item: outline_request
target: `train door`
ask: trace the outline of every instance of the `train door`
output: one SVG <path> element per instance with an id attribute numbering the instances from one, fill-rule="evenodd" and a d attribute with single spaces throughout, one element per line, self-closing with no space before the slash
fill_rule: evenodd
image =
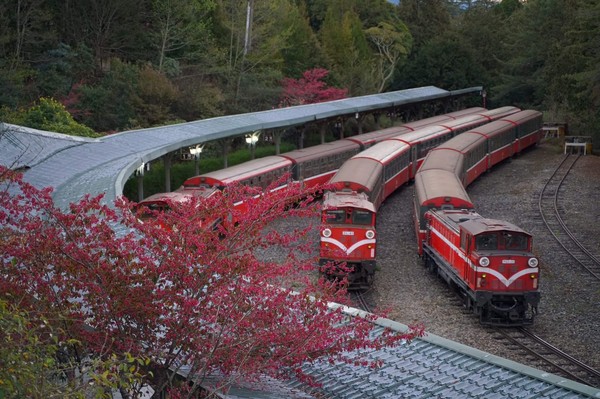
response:
<path id="1" fill-rule="evenodd" d="M 471 248 L 472 242 L 472 236 L 467 232 L 461 228 L 460 231 L 460 247 L 461 252 L 465 255 L 463 258 L 464 276 L 465 280 L 472 289 L 475 289 L 477 276 L 476 267 L 472 267 L 467 260 L 470 259 Z"/>
<path id="2" fill-rule="evenodd" d="M 418 143 L 411 146 L 410 159 L 411 164 L 410 169 L 410 173 L 409 178 L 412 180 L 415 176 L 418 169 L 419 151 L 418 146 L 419 148 L 419 144 Z"/>

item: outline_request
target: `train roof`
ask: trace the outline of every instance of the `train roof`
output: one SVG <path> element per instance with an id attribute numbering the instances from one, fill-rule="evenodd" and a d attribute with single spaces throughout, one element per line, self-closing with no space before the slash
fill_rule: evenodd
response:
<path id="1" fill-rule="evenodd" d="M 364 193 L 360 193 L 350 190 L 341 190 L 343 191 L 326 192 L 323 199 L 322 206 L 323 209 L 349 207 L 367 210 L 371 212 L 375 212 L 374 204 L 368 200 L 368 196 Z"/>
<path id="2" fill-rule="evenodd" d="M 426 156 L 419 170 L 421 172 L 433 169 L 439 169 L 451 172 L 458 176 L 462 169 L 464 162 L 463 154 L 453 149 L 439 148 L 433 148 Z"/>
<path id="3" fill-rule="evenodd" d="M 463 127 L 467 127 L 475 124 L 488 122 L 489 120 L 488 118 L 481 115 L 466 115 L 456 119 L 443 122 L 439 124 L 453 130 L 459 129 Z"/>
<path id="4" fill-rule="evenodd" d="M 482 115 L 488 116 L 492 118 L 493 119 L 499 119 L 516 113 L 520 111 L 521 111 L 520 108 L 512 106 L 505 106 L 503 107 L 502 107 L 482 112 Z"/>
<path id="5" fill-rule="evenodd" d="M 429 139 L 438 135 L 445 134 L 451 131 L 448 128 L 440 125 L 434 125 L 421 128 L 414 131 L 403 135 L 398 137 L 391 138 L 387 140 L 401 140 L 408 143 L 414 144 Z"/>
<path id="6" fill-rule="evenodd" d="M 288 159 L 278 156 L 268 156 L 261 158 L 252 160 L 244 163 L 190 178 L 184 182 L 184 187 L 198 186 L 205 182 L 211 185 L 218 185 L 225 186 L 236 181 L 241 181 L 258 174 L 262 174 L 268 171 L 287 167 L 291 168 L 292 162 Z"/>
<path id="7" fill-rule="evenodd" d="M 524 121 L 542 116 L 542 113 L 538 111 L 534 110 L 525 110 L 502 118 L 502 120 L 509 121 L 515 123 L 521 122 Z"/>
<path id="8" fill-rule="evenodd" d="M 426 127 L 433 124 L 438 124 L 445 121 L 451 120 L 452 118 L 445 115 L 440 115 L 436 116 L 423 119 L 410 122 L 403 124 L 404 127 L 408 128 L 413 131 L 419 129 Z"/>
<path id="9" fill-rule="evenodd" d="M 199 197 L 206 198 L 210 197 L 213 193 L 217 191 L 215 188 L 209 187 L 203 187 L 191 189 L 183 187 L 179 189 L 172 192 L 167 192 L 154 194 L 150 196 L 139 202 L 140 205 L 144 205 L 154 203 L 160 203 L 173 202 L 182 203 L 189 200 L 192 197 Z"/>
<path id="10" fill-rule="evenodd" d="M 482 107 L 474 107 L 465 109 L 410 122 L 400 125 L 366 133 L 348 137 L 346 139 L 355 141 L 361 144 L 366 145 L 381 141 L 386 138 L 389 138 L 408 133 L 417 129 L 425 127 L 434 124 L 436 125 L 449 123 L 460 118 L 467 116 L 472 116 L 475 120 L 482 117 L 482 116 L 487 110 Z"/>
<path id="11" fill-rule="evenodd" d="M 525 234 L 530 236 L 531 235 L 521 228 L 509 222 L 500 220 L 485 218 L 473 211 L 461 210 L 434 210 L 433 213 L 444 219 L 452 224 L 460 225 L 462 229 L 467 231 L 474 235 L 477 235 L 482 233 L 498 231 L 510 231 Z"/>
<path id="12" fill-rule="evenodd" d="M 478 128 L 467 132 L 460 134 L 440 145 L 438 148 L 443 149 L 452 149 L 458 151 L 462 153 L 466 152 L 472 148 L 485 142 L 486 138 L 483 134 L 477 133 L 481 130 Z"/>
<path id="13" fill-rule="evenodd" d="M 451 207 L 455 209 L 471 209 L 474 207 L 460 180 L 453 172 L 437 169 L 420 171 L 416 174 L 414 183 L 415 189 L 415 196 L 420 206 L 434 208 Z"/>
<path id="14" fill-rule="evenodd" d="M 395 126 L 388 128 L 347 137 L 346 136 L 346 140 L 353 141 L 366 146 L 376 143 L 385 139 L 391 137 L 404 134 L 412 131 L 413 130 L 403 126 Z"/>
<path id="15" fill-rule="evenodd" d="M 341 152 L 345 152 L 353 149 L 360 150 L 360 146 L 355 142 L 348 140 L 338 140 L 331 142 L 317 145 L 280 154 L 281 157 L 284 157 L 295 162 L 300 163 L 320 158 L 326 155 L 330 155 Z"/>
<path id="16" fill-rule="evenodd" d="M 391 158 L 395 157 L 400 153 L 405 152 L 410 150 L 410 146 L 406 143 L 402 141 L 387 140 L 386 142 L 379 143 L 356 155 L 352 158 L 369 158 L 384 164 L 390 160 Z"/>
<path id="17" fill-rule="evenodd" d="M 378 177 L 382 174 L 383 167 L 381 163 L 369 158 L 352 158 L 344 163 L 344 164 L 331 179 L 330 182 L 336 189 L 340 190 L 347 187 L 359 192 L 362 191 L 370 193 L 378 182 Z"/>
<path id="18" fill-rule="evenodd" d="M 450 117 L 455 118 L 461 117 L 467 115 L 475 114 L 479 114 L 484 112 L 488 110 L 487 109 L 483 107 L 470 107 L 472 108 L 468 108 L 444 114 Z"/>

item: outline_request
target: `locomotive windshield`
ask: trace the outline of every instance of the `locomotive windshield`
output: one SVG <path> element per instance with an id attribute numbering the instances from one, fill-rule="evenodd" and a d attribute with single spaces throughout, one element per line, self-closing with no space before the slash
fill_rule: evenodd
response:
<path id="1" fill-rule="evenodd" d="M 345 223 L 346 216 L 346 212 L 343 210 L 327 210 L 325 214 L 327 224 L 328 223 L 332 223 L 336 224 L 341 223 Z"/>
<path id="2" fill-rule="evenodd" d="M 526 235 L 513 233 L 514 232 L 504 232 L 500 235 L 502 235 L 502 241 L 503 245 L 506 250 L 528 250 L 528 238 Z"/>
<path id="3" fill-rule="evenodd" d="M 367 225 L 372 225 L 372 213 L 368 211 L 357 209 L 353 209 L 345 209 L 327 210 L 325 213 L 325 222 L 333 224 L 344 224 Z"/>
<path id="4" fill-rule="evenodd" d="M 352 224 L 365 225 L 370 225 L 372 220 L 371 212 L 355 209 L 352 213 Z"/>
<path id="5" fill-rule="evenodd" d="M 505 232 L 493 232 L 481 234 L 476 237 L 476 249 L 479 250 L 528 250 L 529 244 L 529 239 L 528 235 L 512 232 L 503 231 Z"/>

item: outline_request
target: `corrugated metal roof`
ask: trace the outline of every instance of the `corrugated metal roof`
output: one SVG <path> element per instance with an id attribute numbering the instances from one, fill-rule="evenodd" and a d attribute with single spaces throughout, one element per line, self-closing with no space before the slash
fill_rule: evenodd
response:
<path id="1" fill-rule="evenodd" d="M 13 169 L 27 169 L 33 167 L 44 160 L 67 148 L 81 145 L 87 143 L 97 142 L 97 140 L 43 131 L 35 129 L 8 124 L 0 123 L 0 136 L 2 141 L 0 147 L 0 163 Z"/>
<path id="2" fill-rule="evenodd" d="M 173 125 L 131 131 L 110 135 L 97 140 L 89 140 L 70 137 L 48 137 L 54 134 L 43 132 L 31 134 L 34 130 L 8 125 L 1 141 L 11 143 L 0 150 L 0 164 L 14 165 L 17 157 L 23 157 L 21 164 L 31 166 L 24 179 L 38 187 L 51 186 L 55 188 L 54 198 L 58 206 L 63 207 L 87 194 L 105 193 L 105 199 L 109 203 L 122 193 L 122 189 L 128 177 L 141 165 L 183 147 L 264 129 L 280 128 L 327 119 L 332 117 L 401 106 L 413 103 L 436 100 L 480 91 L 481 87 L 467 88 L 455 93 L 430 86 L 321 103 L 236 115 L 227 116 Z"/>

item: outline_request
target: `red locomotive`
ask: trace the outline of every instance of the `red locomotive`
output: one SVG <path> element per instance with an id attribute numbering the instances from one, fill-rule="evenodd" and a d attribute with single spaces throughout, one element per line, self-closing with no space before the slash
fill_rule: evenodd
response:
<path id="1" fill-rule="evenodd" d="M 383 201 L 397 189 L 415 178 L 418 169 L 428 152 L 440 144 L 462 132 L 481 126 L 496 118 L 501 118 L 520 110 L 514 107 L 502 107 L 502 108 L 444 121 L 439 125 L 430 125 L 386 139 L 349 159 L 338 171 L 330 181 L 331 190 L 324 196 L 321 232 L 320 263 L 325 268 L 325 272 L 337 278 L 346 275 L 350 269 L 349 280 L 351 289 L 361 289 L 370 285 L 373 279 L 376 259 L 376 245 L 375 236 L 376 212 Z M 373 217 L 364 216 L 362 224 L 353 223 L 353 215 L 358 212 L 362 213 L 371 212 Z M 346 264 L 341 268 L 336 270 L 335 264 Z M 342 219 L 334 216 L 343 214 L 348 215 Z M 367 231 L 372 236 L 365 240 Z M 364 224 L 370 220 L 370 225 Z"/>
<path id="2" fill-rule="evenodd" d="M 465 301 L 465 307 L 478 316 L 482 324 L 495 325 L 525 325 L 533 323 L 540 297 L 538 289 L 539 273 L 538 260 L 532 252 L 532 236 L 511 223 L 485 218 L 477 214 L 465 190 L 466 186 L 494 165 L 512 156 L 517 148 L 519 152 L 541 140 L 542 114 L 535 111 L 523 111 L 475 129 L 448 141 L 428 154 L 415 179 L 415 225 L 419 254 L 423 257 L 428 268 L 443 278 L 446 282 L 460 291 Z"/>
<path id="3" fill-rule="evenodd" d="M 478 316 L 481 323 L 487 325 L 527 325 L 533 323 L 540 297 L 538 289 L 539 274 L 538 259 L 532 254 L 532 236 L 509 222 L 484 218 L 472 210 L 461 209 L 443 210 L 434 209 L 426 212 L 427 234 L 422 246 L 426 266 L 441 277 L 450 285 L 456 287 L 463 295 L 465 307 Z"/>

